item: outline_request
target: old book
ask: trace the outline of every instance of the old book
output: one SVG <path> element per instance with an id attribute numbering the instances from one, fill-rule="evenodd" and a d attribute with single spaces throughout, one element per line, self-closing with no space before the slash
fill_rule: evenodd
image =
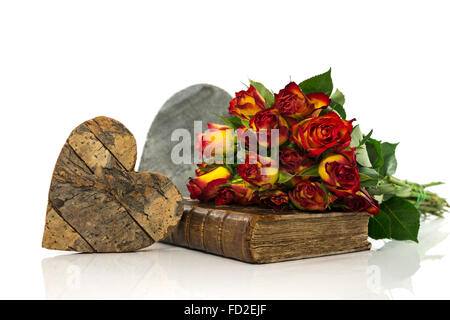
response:
<path id="1" fill-rule="evenodd" d="M 201 204 L 197 202 L 185 199 L 184 211 L 181 221 L 174 231 L 163 242 L 182 246 L 251 263 L 268 263 L 337 254 L 361 251 L 370 249 L 371 245 L 368 241 L 368 229 L 369 213 L 342 212 L 310 213 L 294 211 L 279 211 L 251 206 L 214 206 L 214 204 Z"/>

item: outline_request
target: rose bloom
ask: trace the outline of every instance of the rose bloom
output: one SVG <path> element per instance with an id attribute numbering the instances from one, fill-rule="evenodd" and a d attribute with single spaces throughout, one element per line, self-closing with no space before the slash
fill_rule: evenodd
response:
<path id="1" fill-rule="evenodd" d="M 280 190 L 270 190 L 272 191 L 265 192 L 260 198 L 261 203 L 266 206 L 273 209 L 280 210 L 284 208 L 288 205 L 289 201 L 289 199 L 288 194 Z"/>
<path id="2" fill-rule="evenodd" d="M 246 159 L 244 164 L 240 164 L 237 168 L 238 175 L 245 181 L 249 183 L 254 186 L 261 187 L 265 189 L 269 189 L 275 184 L 278 179 L 279 172 L 273 160 L 268 157 L 263 157 L 253 152 L 247 153 Z"/>
<path id="3" fill-rule="evenodd" d="M 330 101 L 329 97 L 326 94 L 319 92 L 316 93 L 311 93 L 307 95 L 307 100 L 308 98 L 309 103 L 313 105 L 314 109 L 319 109 L 330 105 Z"/>
<path id="4" fill-rule="evenodd" d="M 281 168 L 287 172 L 291 174 L 300 174 L 306 170 L 314 165 L 314 160 L 308 157 L 301 155 L 299 151 L 292 149 L 284 148 L 280 153 L 280 158 Z"/>
<path id="5" fill-rule="evenodd" d="M 341 119 L 335 112 L 331 112 L 325 115 L 313 118 L 306 119 L 292 126 L 291 129 L 292 134 L 291 141 L 295 143 L 310 156 L 314 157 L 318 156 L 328 149 L 333 148 L 337 150 L 345 149 L 350 145 L 351 139 L 351 134 L 353 127 L 351 122 L 355 120 L 348 121 Z"/>
<path id="6" fill-rule="evenodd" d="M 187 188 L 190 193 L 191 199 L 197 199 L 201 201 L 206 201 L 215 197 L 221 185 L 222 185 L 228 182 L 231 176 L 229 170 L 224 167 L 219 166 L 206 173 L 201 175 L 194 178 L 190 178 L 188 183 Z"/>
<path id="7" fill-rule="evenodd" d="M 233 203 L 235 197 L 235 193 L 232 188 L 228 187 L 224 187 L 220 188 L 215 198 L 214 199 L 216 205 L 225 205 Z"/>
<path id="8" fill-rule="evenodd" d="M 234 151 L 234 146 L 235 148 L 233 133 L 231 127 L 225 125 L 209 123 L 207 125 L 208 130 L 204 133 L 197 134 L 196 149 L 203 158 L 208 158 L 225 156 L 228 151 Z"/>
<path id="9" fill-rule="evenodd" d="M 293 82 L 291 82 L 283 89 L 277 94 L 275 94 L 275 99 L 274 108 L 279 109 L 281 114 L 284 116 L 292 118 L 303 118 L 310 114 L 314 110 L 314 106 L 310 103 L 297 84 Z"/>
<path id="10" fill-rule="evenodd" d="M 252 129 L 259 134 L 258 139 L 261 135 L 265 135 L 265 139 L 259 139 L 258 143 L 263 146 L 267 147 L 271 145 L 271 129 L 278 129 L 278 144 L 281 145 L 285 143 L 288 139 L 289 135 L 289 126 L 285 119 L 279 114 L 279 110 L 274 108 L 269 109 L 265 109 L 255 114 L 250 120 L 249 124 Z"/>
<path id="11" fill-rule="evenodd" d="M 265 100 L 256 89 L 252 84 L 247 91 L 240 91 L 235 94 L 236 97 L 230 101 L 229 108 L 229 114 L 237 116 L 242 119 L 249 120 L 254 115 L 265 108 Z"/>
<path id="12" fill-rule="evenodd" d="M 313 182 L 309 180 L 300 180 L 296 185 L 293 190 L 289 191 L 289 198 L 292 204 L 297 208 L 301 210 L 316 211 L 324 211 L 328 206 L 335 198 L 331 196 L 326 194 L 326 193 L 318 182 Z"/>
<path id="13" fill-rule="evenodd" d="M 360 188 L 360 177 L 356 163 L 355 148 L 352 148 L 347 150 L 343 150 L 339 153 L 327 155 L 320 163 L 318 169 L 319 175 L 327 188 L 337 195 L 342 196 L 355 193 Z"/>
<path id="14" fill-rule="evenodd" d="M 220 188 L 215 199 L 215 205 L 223 205 L 228 204 L 235 203 L 243 205 L 247 205 L 258 202 L 258 196 L 257 198 L 258 193 L 256 189 L 250 188 L 243 183 L 232 183 L 232 184 Z"/>
<path id="15" fill-rule="evenodd" d="M 354 212 L 362 212 L 364 211 L 370 213 L 368 214 L 377 215 L 379 212 L 379 205 L 378 201 L 371 196 L 365 189 L 361 187 L 362 188 L 354 193 L 356 194 L 348 196 L 339 198 L 337 202 L 344 205 L 349 211 Z"/>

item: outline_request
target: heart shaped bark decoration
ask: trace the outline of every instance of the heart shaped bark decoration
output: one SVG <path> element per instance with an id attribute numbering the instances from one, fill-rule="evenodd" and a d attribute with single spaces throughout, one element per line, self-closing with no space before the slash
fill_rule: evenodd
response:
<path id="1" fill-rule="evenodd" d="M 135 139 L 128 129 L 118 121 L 105 117 L 97 117 L 82 124 L 72 131 L 63 148 L 55 165 L 50 188 L 42 247 L 50 249 L 84 252 L 123 252 L 134 251 L 148 246 L 162 239 L 179 223 L 183 210 L 182 197 L 175 185 L 164 175 L 151 172 L 133 172 L 137 155 Z"/>

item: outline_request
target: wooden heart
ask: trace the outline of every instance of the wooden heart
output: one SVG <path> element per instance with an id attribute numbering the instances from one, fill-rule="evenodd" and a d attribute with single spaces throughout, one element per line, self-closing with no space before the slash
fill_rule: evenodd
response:
<path id="1" fill-rule="evenodd" d="M 97 117 L 82 124 L 72 131 L 61 152 L 55 166 L 50 187 L 45 227 L 42 246 L 49 249 L 85 252 L 124 252 L 133 251 L 146 247 L 164 238 L 180 221 L 183 210 L 183 201 L 180 193 L 174 184 L 164 175 L 151 172 L 134 172 L 137 153 L 135 139 L 128 129 L 118 121 L 105 117 Z"/>

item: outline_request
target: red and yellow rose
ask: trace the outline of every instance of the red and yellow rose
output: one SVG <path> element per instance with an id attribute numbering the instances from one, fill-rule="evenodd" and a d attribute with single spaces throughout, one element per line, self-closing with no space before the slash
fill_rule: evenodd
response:
<path id="1" fill-rule="evenodd" d="M 281 114 L 286 117 L 299 119 L 307 116 L 314 110 L 314 106 L 309 102 L 307 98 L 303 93 L 299 86 L 295 83 L 291 81 L 284 89 L 280 90 L 278 94 L 275 94 L 275 99 L 274 108 L 279 109 Z"/>
<path id="2" fill-rule="evenodd" d="M 214 199 L 215 204 L 218 205 L 225 205 L 233 203 L 235 198 L 235 193 L 232 188 L 231 188 L 227 186 L 219 189 L 215 198 Z"/>
<path id="3" fill-rule="evenodd" d="M 258 192 L 255 188 L 251 188 L 243 182 L 237 182 L 220 188 L 216 197 L 214 200 L 216 205 L 223 205 L 227 204 L 236 203 L 242 205 L 246 205 L 259 202 L 258 196 Z"/>
<path id="4" fill-rule="evenodd" d="M 252 84 L 246 91 L 240 91 L 235 94 L 235 98 L 230 101 L 229 108 L 229 114 L 237 116 L 241 118 L 241 119 L 248 120 L 254 115 L 258 112 L 264 109 L 266 104 L 264 99 L 261 95 Z"/>
<path id="5" fill-rule="evenodd" d="M 319 92 L 315 93 L 311 93 L 307 95 L 307 98 L 310 104 L 314 106 L 312 107 L 315 109 L 319 109 L 330 105 L 330 99 L 326 94 Z"/>
<path id="6" fill-rule="evenodd" d="M 341 119 L 335 112 L 331 112 L 325 115 L 306 119 L 293 125 L 291 128 L 292 135 L 290 140 L 295 143 L 311 157 L 316 157 L 320 155 L 325 151 L 331 149 L 339 150 L 347 148 L 350 144 L 351 140 L 351 133 L 353 128 L 352 121 L 348 121 Z"/>
<path id="7" fill-rule="evenodd" d="M 278 130 L 278 145 L 282 145 L 288 140 L 289 136 L 289 126 L 286 120 L 279 114 L 279 110 L 274 108 L 269 108 L 258 112 L 251 118 L 249 124 L 250 128 L 241 127 L 240 129 L 243 130 L 243 133 L 247 133 L 254 134 L 258 144 L 264 147 L 270 147 L 272 139 L 272 130 Z M 246 137 L 242 135 L 241 140 L 243 140 L 242 137 Z"/>
<path id="8" fill-rule="evenodd" d="M 347 150 L 343 150 L 339 153 L 330 154 L 324 157 L 320 163 L 318 169 L 319 175 L 326 187 L 336 195 L 343 196 L 356 193 L 360 186 L 360 176 L 358 171 L 358 167 L 356 163 L 355 148 L 352 148 Z"/>
<path id="9" fill-rule="evenodd" d="M 260 202 L 267 207 L 278 210 L 283 209 L 287 207 L 289 203 L 289 199 L 288 194 L 280 190 L 272 190 L 264 193 L 260 198 Z"/>
<path id="10" fill-rule="evenodd" d="M 237 166 L 237 172 L 240 177 L 245 181 L 251 185 L 259 187 L 263 189 L 270 189 L 277 182 L 278 178 L 279 172 L 278 168 L 272 159 L 268 157 L 263 157 L 257 154 L 251 152 L 246 155 L 245 163 Z"/>
<path id="11" fill-rule="evenodd" d="M 188 183 L 187 188 L 190 193 L 191 199 L 197 199 L 201 201 L 206 201 L 215 197 L 220 188 L 220 186 L 227 183 L 231 177 L 230 171 L 226 168 L 221 166 L 217 166 L 209 172 L 202 174 L 194 178 L 190 178 Z"/>
<path id="12" fill-rule="evenodd" d="M 313 159 L 301 154 L 298 150 L 286 148 L 281 150 L 279 159 L 280 161 L 280 167 L 285 171 L 291 174 L 300 174 L 306 170 L 310 168 L 315 164 Z"/>
<path id="13" fill-rule="evenodd" d="M 322 187 L 319 182 L 315 182 L 308 180 L 300 180 L 295 186 L 289 193 L 289 198 L 292 204 L 297 208 L 301 210 L 316 211 L 323 211 L 327 209 L 329 204 L 336 198 L 329 194 Z"/>

